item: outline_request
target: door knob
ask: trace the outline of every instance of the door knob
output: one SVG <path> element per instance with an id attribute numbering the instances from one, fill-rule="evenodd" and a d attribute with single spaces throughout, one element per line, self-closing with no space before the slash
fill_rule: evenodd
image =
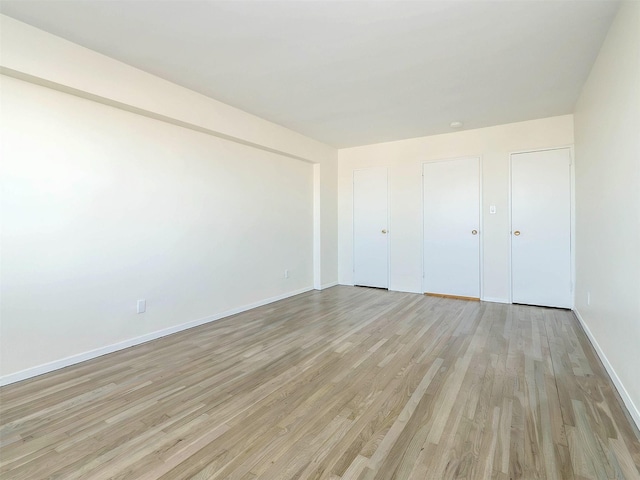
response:
<path id="1" fill-rule="evenodd" d="M 521 232 L 517 230 L 515 232 L 514 230 L 514 235 L 516 236 L 520 236 Z"/>
<path id="2" fill-rule="evenodd" d="M 381 232 L 382 234 L 386 234 L 387 232 L 387 230 L 386 229 L 382 229 Z"/>
<path id="3" fill-rule="evenodd" d="M 471 231 L 472 235 L 477 235 L 478 231 L 474 229 L 474 230 Z"/>

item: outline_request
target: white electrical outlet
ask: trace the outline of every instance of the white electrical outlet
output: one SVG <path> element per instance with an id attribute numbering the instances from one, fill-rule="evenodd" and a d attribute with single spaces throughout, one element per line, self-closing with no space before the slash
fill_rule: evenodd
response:
<path id="1" fill-rule="evenodd" d="M 137 313 L 140 314 L 145 312 L 146 310 L 146 301 L 145 299 L 141 299 L 137 301 Z"/>
<path id="2" fill-rule="evenodd" d="M 587 305 L 589 306 L 591 301 L 591 297 L 590 292 L 587 292 L 587 297 L 586 302 L 587 300 Z"/>
<path id="3" fill-rule="evenodd" d="M 284 274 L 284 278 L 287 279 L 289 278 L 289 270 L 287 269 L 285 269 Z"/>

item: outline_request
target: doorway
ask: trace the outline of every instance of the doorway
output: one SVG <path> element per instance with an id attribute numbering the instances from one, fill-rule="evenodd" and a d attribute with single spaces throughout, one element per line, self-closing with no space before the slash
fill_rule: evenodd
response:
<path id="1" fill-rule="evenodd" d="M 511 154 L 511 286 L 513 303 L 564 308 L 572 308 L 571 215 L 571 148 L 561 148 L 548 150 Z"/>
<path id="2" fill-rule="evenodd" d="M 353 171 L 353 193 L 354 203 L 353 207 L 354 235 L 354 285 L 359 286 L 375 287 L 387 289 L 389 285 L 389 258 L 388 205 L 388 174 L 386 168 L 371 168 Z"/>
<path id="3" fill-rule="evenodd" d="M 423 270 L 424 274 L 423 289 L 425 293 L 472 299 L 480 299 L 480 160 L 477 156 L 463 158 L 431 162 L 423 164 L 424 260 Z"/>

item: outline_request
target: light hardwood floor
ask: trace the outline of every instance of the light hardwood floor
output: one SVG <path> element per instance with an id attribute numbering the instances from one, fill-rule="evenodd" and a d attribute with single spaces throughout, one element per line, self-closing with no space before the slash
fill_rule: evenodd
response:
<path id="1" fill-rule="evenodd" d="M 321 292 L 312 292 L 16 384 L 2 388 L 0 477 L 8 479 L 75 478 L 210 479 L 519 479 L 639 479 L 640 448 L 637 433 L 622 409 L 613 387 L 571 311 L 475 302 L 350 287 L 337 287 Z"/>

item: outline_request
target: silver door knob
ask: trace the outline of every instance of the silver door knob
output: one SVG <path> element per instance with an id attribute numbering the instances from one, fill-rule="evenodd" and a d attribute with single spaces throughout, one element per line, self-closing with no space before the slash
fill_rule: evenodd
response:
<path id="1" fill-rule="evenodd" d="M 514 230 L 514 235 L 516 236 L 520 236 L 521 232 L 517 230 L 515 232 Z"/>
<path id="2" fill-rule="evenodd" d="M 382 234 L 386 234 L 387 232 L 387 230 L 386 229 L 382 229 L 381 232 Z"/>
<path id="3" fill-rule="evenodd" d="M 477 235 L 478 233 L 478 231 L 474 229 L 474 230 L 471 231 L 472 235 Z"/>

